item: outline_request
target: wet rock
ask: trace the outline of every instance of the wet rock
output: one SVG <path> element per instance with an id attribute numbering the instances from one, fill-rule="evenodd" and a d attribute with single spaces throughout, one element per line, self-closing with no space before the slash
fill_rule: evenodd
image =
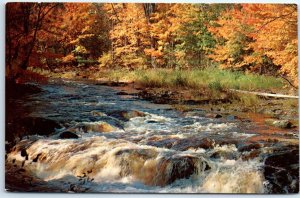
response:
<path id="1" fill-rule="evenodd" d="M 109 116 L 102 116 L 99 120 L 103 122 L 105 122 L 115 127 L 122 129 L 124 129 L 124 127 L 125 123 L 122 121 L 113 117 Z"/>
<path id="2" fill-rule="evenodd" d="M 201 139 L 190 137 L 192 138 L 182 139 L 181 139 L 177 141 L 173 144 L 172 149 L 177 150 L 184 151 L 192 148 L 193 149 L 203 148 L 204 149 L 209 149 L 213 148 L 214 142 L 213 140 L 206 138 Z"/>
<path id="3" fill-rule="evenodd" d="M 99 122 L 95 122 L 89 123 L 90 122 L 84 123 L 82 123 L 78 125 L 76 126 L 80 128 L 85 132 L 109 132 L 116 131 L 117 129 L 117 128 L 113 126 L 108 123 L 100 121 Z"/>
<path id="4" fill-rule="evenodd" d="M 176 141 L 178 141 L 178 139 L 176 138 L 170 138 L 166 139 L 158 140 L 149 141 L 145 144 L 148 145 L 153 146 L 161 148 L 171 148 Z"/>
<path id="5" fill-rule="evenodd" d="M 60 133 L 59 138 L 64 139 L 77 139 L 80 137 L 74 133 L 69 131 L 65 131 L 65 132 Z"/>
<path id="6" fill-rule="evenodd" d="M 140 98 L 151 101 L 154 103 L 159 104 L 172 104 L 176 103 L 174 99 L 174 96 L 178 94 L 177 92 L 168 91 L 160 90 L 143 90 L 137 94 Z"/>
<path id="7" fill-rule="evenodd" d="M 294 148 L 286 147 L 284 150 L 278 151 L 274 154 L 270 156 L 266 157 L 265 161 L 264 174 L 265 178 L 269 181 L 270 185 L 270 193 L 299 193 L 299 148 Z"/>
<path id="8" fill-rule="evenodd" d="M 266 118 L 265 123 L 268 125 L 276 127 L 281 128 L 287 129 L 292 127 L 292 123 L 288 120 L 283 120 L 271 119 L 267 119 Z"/>
<path id="9" fill-rule="evenodd" d="M 259 156 L 261 153 L 261 151 L 259 150 L 253 150 L 250 152 L 248 152 L 244 154 L 241 156 L 244 161 L 250 160 L 254 158 L 259 157 Z"/>
<path id="10" fill-rule="evenodd" d="M 206 116 L 204 117 L 213 118 L 222 118 L 222 115 L 215 113 L 209 113 L 204 115 Z"/>
<path id="11" fill-rule="evenodd" d="M 215 144 L 220 146 L 227 145 L 233 145 L 237 146 L 239 142 L 238 141 L 234 139 L 230 139 L 228 136 L 227 139 L 216 139 L 214 140 Z"/>
<path id="12" fill-rule="evenodd" d="M 18 141 L 29 135 L 34 135 L 36 135 L 34 134 L 46 136 L 44 135 L 49 135 L 54 132 L 56 128 L 57 129 L 61 128 L 60 124 L 56 121 L 51 119 L 39 117 L 27 117 L 23 118 L 17 118 L 6 124 L 6 141 L 10 142 L 6 146 L 7 151 L 11 149 L 11 146 L 15 145 Z"/>
<path id="13" fill-rule="evenodd" d="M 144 166 L 144 165 L 147 160 L 156 158 L 158 154 L 155 150 L 149 149 L 138 149 L 132 148 L 134 149 L 122 149 L 115 153 L 115 156 L 121 168 L 120 172 L 120 176 L 123 177 L 130 175 L 132 175 L 138 177 L 143 177 L 142 175 L 146 174 L 144 173 L 146 172 L 141 172 L 141 170 Z"/>
<path id="14" fill-rule="evenodd" d="M 165 158 L 167 159 L 162 159 L 158 166 L 159 173 L 158 177 L 159 185 L 162 186 L 170 184 L 179 179 L 189 178 L 190 177 L 195 174 L 201 174 L 200 171 L 207 171 L 211 169 L 207 162 L 202 158 L 195 157 L 191 156 L 174 156 L 176 157 Z"/>
<path id="15" fill-rule="evenodd" d="M 252 143 L 244 145 L 243 145 L 238 148 L 238 151 L 241 152 L 249 151 L 259 149 L 261 148 L 261 144 L 257 143 Z"/>
<path id="16" fill-rule="evenodd" d="M 237 158 L 237 157 L 236 153 L 229 152 L 223 151 L 217 151 L 215 152 L 209 157 L 217 159 L 222 158 L 228 160 L 238 159 Z"/>
<path id="17" fill-rule="evenodd" d="M 142 117 L 146 116 L 146 114 L 140 111 L 135 110 L 131 110 L 129 111 L 114 111 L 110 113 L 108 113 L 108 115 L 114 117 L 123 121 L 129 121 L 129 119 L 136 117 Z"/>
<path id="18" fill-rule="evenodd" d="M 50 119 L 38 117 L 25 117 L 27 118 L 22 118 L 14 120 L 12 125 L 7 126 L 8 134 L 8 136 L 13 135 L 18 135 L 23 136 L 36 134 L 41 135 L 48 135 L 56 131 L 54 130 L 62 127 L 57 123 L 59 122 Z M 8 139 L 10 139 L 9 136 Z"/>

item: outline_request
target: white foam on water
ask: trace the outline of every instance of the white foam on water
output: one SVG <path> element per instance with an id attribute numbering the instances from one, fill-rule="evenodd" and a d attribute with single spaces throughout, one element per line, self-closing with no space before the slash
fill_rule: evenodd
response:
<path id="1" fill-rule="evenodd" d="M 260 170 L 261 165 L 258 161 L 252 160 L 247 161 L 237 160 L 223 160 L 210 162 L 211 170 L 202 174 L 193 175 L 188 179 L 178 179 L 173 183 L 163 187 L 155 184 L 155 179 L 157 174 L 171 174 L 169 173 L 158 172 L 157 168 L 160 161 L 168 156 L 176 157 L 193 156 L 205 156 L 205 149 L 189 150 L 183 152 L 147 146 L 143 146 L 119 139 L 109 139 L 102 136 L 86 137 L 80 139 L 68 139 L 64 140 L 42 139 L 38 140 L 30 145 L 27 149 L 29 157 L 25 164 L 26 170 L 40 178 L 51 183 L 51 185 L 57 185 L 62 182 L 66 183 L 69 182 L 82 186 L 77 178 L 88 174 L 88 178 L 93 178 L 93 181 L 88 181 L 83 185 L 88 187 L 90 192 L 167 192 L 171 193 L 177 192 L 181 193 L 185 192 L 190 193 L 202 192 L 215 193 L 265 193 L 265 185 L 262 173 Z M 214 151 L 236 152 L 237 148 L 233 145 L 215 145 Z M 25 159 L 21 157 L 20 152 L 13 152 L 8 155 L 8 161 L 16 160 L 21 162 Z M 37 162 L 31 162 L 39 153 L 40 156 Z M 164 171 L 172 170 L 168 165 Z"/>
<path id="2" fill-rule="evenodd" d="M 219 164 L 219 168 L 216 170 L 211 172 L 205 179 L 201 188 L 202 192 L 215 193 L 265 193 L 265 187 L 264 178 L 262 172 L 258 169 L 263 165 L 258 162 L 253 160 L 246 161 L 238 160 L 239 161 L 231 160 L 226 160 L 223 164 Z"/>
<path id="3" fill-rule="evenodd" d="M 199 131 L 211 131 L 230 130 L 236 128 L 236 124 L 232 123 L 210 123 L 206 124 L 199 122 L 195 122 L 194 124 L 190 125 L 186 125 L 185 128 L 191 128 L 195 129 Z"/>
<path id="4" fill-rule="evenodd" d="M 59 139 L 59 133 L 64 130 L 57 130 L 55 134 L 47 138 L 43 137 L 37 137 L 35 142 L 28 142 L 29 145 L 25 147 L 28 154 L 29 160 L 21 156 L 21 150 L 9 153 L 7 157 L 8 162 L 17 161 L 19 165 L 25 161 L 24 168 L 33 175 L 46 181 L 51 185 L 61 188 L 67 188 L 69 182 L 83 188 L 89 188 L 89 192 L 134 192 L 201 193 L 262 193 L 266 191 L 264 178 L 260 168 L 262 164 L 256 159 L 245 161 L 233 159 L 227 159 L 222 157 L 218 159 L 207 159 L 210 153 L 228 153 L 237 154 L 238 150 L 235 145 L 216 145 L 208 151 L 202 148 L 180 151 L 143 145 L 151 141 L 174 139 L 182 139 L 205 132 L 209 134 L 229 134 L 233 137 L 249 137 L 254 135 L 236 132 L 237 127 L 236 123 L 215 123 L 211 120 L 205 119 L 200 123 L 198 118 L 193 124 L 183 125 L 176 119 L 145 112 L 146 116 L 131 118 L 125 125 L 124 130 L 112 125 L 113 130 L 102 132 L 99 127 L 107 123 L 102 121 L 74 123 L 74 132 L 79 135 L 80 139 Z M 189 165 L 188 160 L 200 159 L 193 164 L 200 170 L 189 178 L 178 179 L 169 184 L 165 179 L 170 177 L 176 165 L 184 167 Z M 202 161 L 207 162 L 211 168 L 207 171 L 203 171 Z M 115 103 L 100 102 L 96 105 L 111 105 Z M 140 139 L 138 144 L 131 142 L 133 138 Z M 95 105 L 95 103 L 87 103 L 84 105 Z M 79 178 L 85 180 L 84 185 Z M 85 132 L 79 127 L 84 126 Z M 182 158 L 182 161 L 175 161 Z M 37 162 L 33 162 L 35 158 Z"/>

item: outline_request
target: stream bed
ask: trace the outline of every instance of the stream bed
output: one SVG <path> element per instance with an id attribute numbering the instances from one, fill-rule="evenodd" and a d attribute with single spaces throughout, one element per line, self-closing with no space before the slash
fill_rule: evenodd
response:
<path id="1" fill-rule="evenodd" d="M 22 192 L 26 191 L 35 192 L 115 192 L 138 193 L 297 193 L 299 189 L 299 152 L 298 129 L 293 129 L 265 134 L 266 129 L 262 130 L 254 122 L 237 119 L 233 116 L 218 118 L 207 118 L 203 110 L 195 108 L 192 112 L 180 112 L 174 109 L 170 105 L 154 104 L 148 101 L 139 99 L 135 94 L 119 94 L 122 88 L 97 85 L 93 82 L 58 80 L 54 80 L 45 85 L 38 85 L 43 91 L 20 98 L 8 99 L 6 131 L 6 190 Z"/>

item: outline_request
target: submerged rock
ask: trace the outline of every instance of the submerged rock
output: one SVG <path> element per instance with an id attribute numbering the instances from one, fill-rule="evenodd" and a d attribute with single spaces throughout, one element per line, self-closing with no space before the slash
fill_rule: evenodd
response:
<path id="1" fill-rule="evenodd" d="M 271 119 L 267 119 L 266 118 L 265 123 L 268 125 L 276 127 L 281 128 L 287 129 L 292 127 L 292 123 L 288 120 L 283 120 Z"/>
<path id="2" fill-rule="evenodd" d="M 65 132 L 60 133 L 59 138 L 64 139 L 77 139 L 80 137 L 74 133 L 69 131 L 65 131 Z"/>

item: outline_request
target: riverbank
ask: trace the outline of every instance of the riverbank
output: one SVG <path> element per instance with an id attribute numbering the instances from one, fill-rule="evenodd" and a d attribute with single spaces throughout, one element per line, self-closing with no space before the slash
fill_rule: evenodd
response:
<path id="1" fill-rule="evenodd" d="M 131 89 L 137 89 L 136 94 L 141 98 L 160 104 L 170 104 L 180 111 L 187 111 L 194 108 L 198 108 L 218 114 L 230 114 L 238 115 L 246 113 L 251 113 L 260 114 L 267 118 L 278 120 L 285 120 L 287 126 L 298 126 L 298 99 L 264 97 L 246 93 L 238 93 L 230 91 L 232 89 L 292 95 L 298 95 L 298 91 L 290 86 L 282 79 L 269 76 L 263 76 L 251 74 L 244 74 L 240 72 L 234 72 L 215 69 L 204 69 L 182 70 L 178 71 L 166 69 L 134 70 L 135 71 L 123 70 L 100 70 L 96 67 L 91 67 L 87 69 L 81 68 L 72 69 L 68 68 L 62 68 L 59 70 L 50 71 L 39 69 L 32 69 L 33 71 L 51 78 L 77 79 L 96 80 L 100 85 L 117 86 L 127 86 Z"/>

